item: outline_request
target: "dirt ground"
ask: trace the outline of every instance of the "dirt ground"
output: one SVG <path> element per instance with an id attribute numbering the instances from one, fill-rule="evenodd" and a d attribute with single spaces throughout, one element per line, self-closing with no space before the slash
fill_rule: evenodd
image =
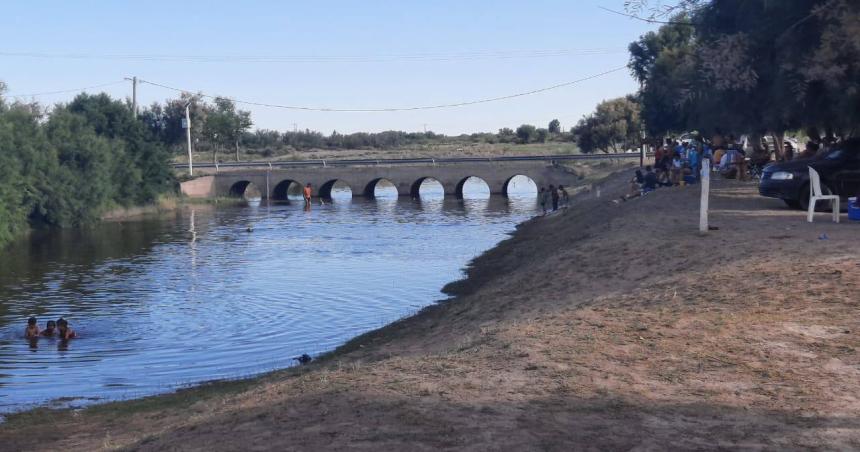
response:
<path id="1" fill-rule="evenodd" d="M 670 188 L 617 205 L 609 201 L 624 191 L 629 174 L 615 175 L 574 199 L 574 206 L 560 214 L 528 221 L 509 239 L 473 262 L 468 279 L 446 287 L 457 298 L 353 341 L 317 363 L 244 382 L 216 384 L 161 397 L 106 405 L 78 412 L 38 410 L 13 417 L 0 428 L 0 449 L 260 450 L 485 450 L 860 449 L 860 317 L 860 223 L 833 224 L 824 213 L 811 225 L 801 212 L 788 210 L 778 201 L 758 197 L 753 183 L 713 181 L 711 223 L 720 228 L 703 236 L 697 232 L 699 187 Z"/>

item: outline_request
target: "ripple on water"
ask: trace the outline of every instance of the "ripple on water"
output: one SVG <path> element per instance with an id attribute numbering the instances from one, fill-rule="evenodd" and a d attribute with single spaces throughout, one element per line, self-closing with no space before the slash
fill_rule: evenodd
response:
<path id="1" fill-rule="evenodd" d="M 516 224 L 534 213 L 535 197 L 453 199 L 422 189 L 422 198 L 381 199 L 376 201 L 338 197 L 334 202 L 305 211 L 300 204 L 260 205 L 256 207 L 193 210 L 165 220 L 102 225 L 90 230 L 57 232 L 14 245 L 0 260 L 0 412 L 7 412 L 56 400 L 74 400 L 74 404 L 139 397 L 206 380 L 242 377 L 295 364 L 293 358 L 303 353 L 315 354 L 334 348 L 355 335 L 377 328 L 444 297 L 438 290 L 449 281 L 459 278 L 466 262 L 505 237 Z M 81 337 L 65 345 L 56 339 L 41 339 L 32 344 L 22 338 L 25 319 L 36 314 L 42 327 L 47 319 L 68 318 Z"/>

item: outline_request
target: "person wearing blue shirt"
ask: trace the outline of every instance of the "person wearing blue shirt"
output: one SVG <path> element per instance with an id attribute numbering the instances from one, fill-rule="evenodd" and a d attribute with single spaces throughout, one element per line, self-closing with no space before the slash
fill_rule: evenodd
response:
<path id="1" fill-rule="evenodd" d="M 701 162 L 699 150 L 694 146 L 690 148 L 688 155 L 688 159 L 689 165 L 691 169 L 696 180 L 699 180 L 700 175 L 699 166 Z"/>
<path id="2" fill-rule="evenodd" d="M 676 142 L 676 145 L 674 149 L 675 153 L 681 156 L 682 159 L 684 159 L 686 153 L 685 144 L 680 143 Z"/>

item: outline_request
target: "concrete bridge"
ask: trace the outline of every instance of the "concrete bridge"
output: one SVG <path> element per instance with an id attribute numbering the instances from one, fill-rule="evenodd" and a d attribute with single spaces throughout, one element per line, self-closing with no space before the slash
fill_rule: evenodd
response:
<path id="1" fill-rule="evenodd" d="M 487 184 L 491 194 L 507 195 L 510 182 L 516 176 L 524 176 L 531 180 L 539 187 L 561 184 L 567 186 L 575 184 L 578 178 L 576 174 L 558 164 L 560 160 L 608 159 L 624 159 L 639 158 L 638 154 L 612 154 L 597 156 L 567 156 L 446 159 L 442 160 L 426 159 L 374 161 L 342 161 L 286 162 L 276 166 L 264 163 L 220 165 L 212 175 L 211 170 L 215 165 L 197 165 L 210 174 L 182 183 L 182 192 L 190 197 L 241 197 L 254 187 L 264 199 L 286 200 L 288 195 L 298 193 L 298 188 L 308 183 L 312 184 L 315 196 L 330 197 L 332 189 L 339 181 L 338 186 L 348 185 L 354 196 L 373 197 L 376 185 L 382 181 L 388 181 L 397 189 L 399 196 L 417 196 L 422 183 L 428 180 L 438 181 L 444 189 L 445 195 L 462 197 L 463 186 L 469 178 L 479 178 Z"/>

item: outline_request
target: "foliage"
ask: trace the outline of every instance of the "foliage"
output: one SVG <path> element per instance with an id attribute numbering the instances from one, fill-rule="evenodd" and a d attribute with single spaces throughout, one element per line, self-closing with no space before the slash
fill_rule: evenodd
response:
<path id="1" fill-rule="evenodd" d="M 531 142 L 536 136 L 536 127 L 532 125 L 524 124 L 516 128 L 516 136 L 520 143 L 525 144 Z"/>
<path id="2" fill-rule="evenodd" d="M 599 150 L 605 152 L 613 151 L 619 152 L 632 147 L 638 147 L 642 125 L 640 118 L 640 106 L 633 98 L 623 97 L 601 102 L 596 108 L 595 112 L 581 119 L 571 132 L 576 138 L 577 144 L 582 151 L 588 153 Z"/>
<path id="3" fill-rule="evenodd" d="M 812 127 L 833 130 L 844 137 L 855 133 L 860 117 L 860 3 L 849 0 L 803 0 L 788 2 L 776 2 L 765 0 L 687 0 L 668 9 L 656 7 L 646 0 L 628 1 L 628 11 L 650 11 L 670 20 L 656 32 L 646 34 L 630 46 L 630 71 L 641 83 L 640 97 L 643 117 L 650 133 L 656 135 L 695 128 L 704 131 L 721 128 L 742 133 L 760 133 L 768 131 L 780 135 L 787 130 Z"/>
<path id="4" fill-rule="evenodd" d="M 70 226 L 96 221 L 104 210 L 115 205 L 128 205 L 152 202 L 158 195 L 174 188 L 168 152 L 151 134 L 143 121 L 136 121 L 127 105 L 104 94 L 92 96 L 83 93 L 67 105 L 57 105 L 48 117 L 43 117 L 39 105 L 16 103 L 7 106 L 0 98 L 0 245 L 34 224 Z"/>
<path id="5" fill-rule="evenodd" d="M 548 132 L 551 134 L 560 134 L 561 132 L 561 125 L 559 120 L 557 119 L 553 119 L 548 125 Z"/>

